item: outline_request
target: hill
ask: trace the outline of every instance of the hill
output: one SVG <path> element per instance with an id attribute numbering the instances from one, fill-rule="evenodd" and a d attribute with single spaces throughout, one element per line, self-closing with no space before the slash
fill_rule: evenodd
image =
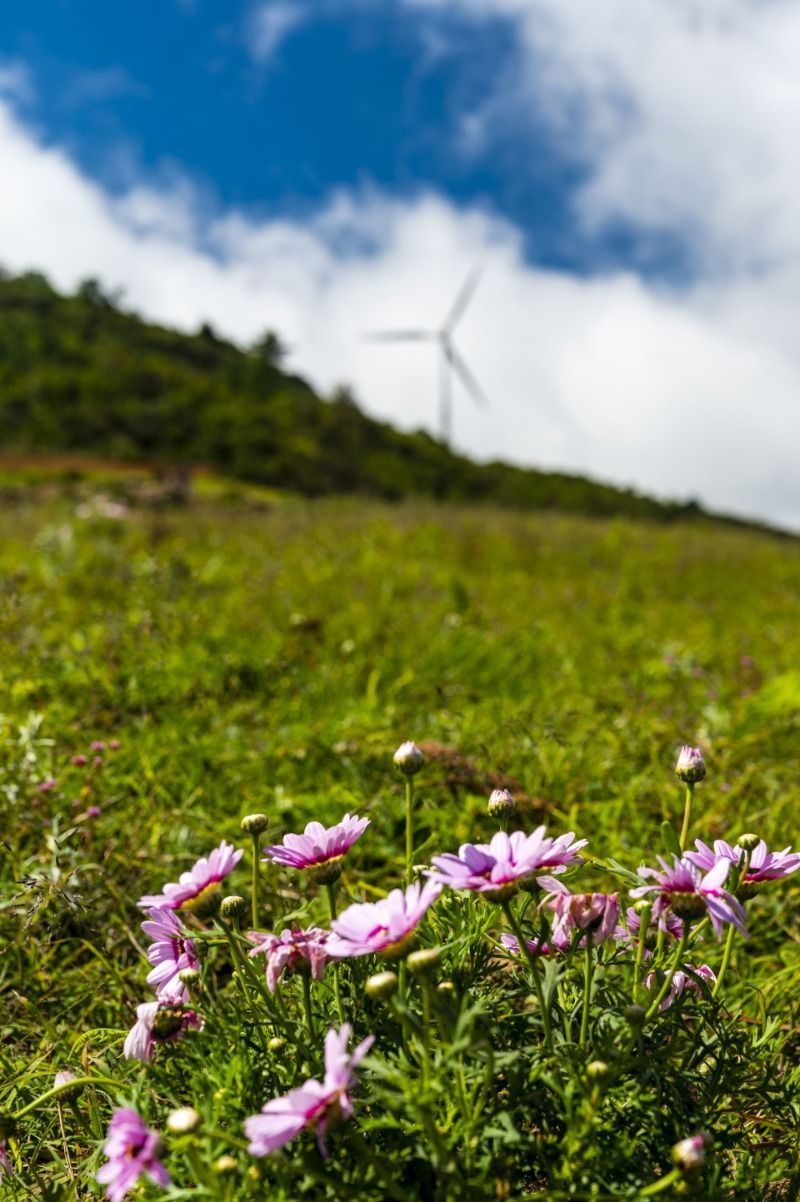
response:
<path id="1" fill-rule="evenodd" d="M 219 337 L 206 324 L 193 336 L 150 323 L 126 311 L 93 280 L 86 281 L 74 296 L 62 296 L 39 274 L 0 278 L 0 429 L 4 450 L 25 453 L 44 450 L 99 455 L 118 460 L 208 466 L 229 477 L 313 495 L 336 493 L 364 494 L 391 500 L 420 497 L 597 515 L 624 515 L 664 522 L 705 516 L 696 502 L 668 503 L 578 476 L 520 468 L 501 463 L 478 464 L 453 452 L 425 432 L 406 434 L 364 415 L 344 388 L 328 400 L 318 396 L 305 380 L 282 369 L 280 338 L 269 332 L 247 351 Z"/>

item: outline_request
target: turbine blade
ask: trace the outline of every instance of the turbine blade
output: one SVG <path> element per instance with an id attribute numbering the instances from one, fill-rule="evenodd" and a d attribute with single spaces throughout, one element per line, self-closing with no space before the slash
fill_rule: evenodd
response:
<path id="1" fill-rule="evenodd" d="M 457 323 L 463 315 L 473 296 L 483 273 L 483 265 L 478 265 L 472 269 L 463 284 L 442 327 L 444 333 L 451 333 Z"/>
<path id="2" fill-rule="evenodd" d="M 445 350 L 448 360 L 463 386 L 474 402 L 480 407 L 490 407 L 490 402 L 485 393 L 459 353 L 451 344 Z"/>
<path id="3" fill-rule="evenodd" d="M 430 341 L 436 338 L 437 334 L 433 331 L 415 330 L 388 330 L 384 331 L 368 331 L 364 334 L 364 338 L 369 341 L 392 342 L 421 341 Z"/>

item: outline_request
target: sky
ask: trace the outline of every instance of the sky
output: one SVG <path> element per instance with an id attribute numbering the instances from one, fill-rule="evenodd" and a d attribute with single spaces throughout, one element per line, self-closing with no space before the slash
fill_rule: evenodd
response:
<path id="1" fill-rule="evenodd" d="M 31 0 L 4 7 L 0 31 L 0 263 L 12 271 L 41 269 L 62 289 L 96 275 L 134 311 L 190 331 L 205 321 L 242 345 L 273 328 L 289 348 L 289 363 L 325 393 L 347 383 L 366 411 L 408 429 L 437 429 L 438 375 L 434 345 L 375 345 L 363 337 L 370 327 L 438 327 L 467 274 L 479 265 L 481 281 L 456 333 L 456 342 L 491 402 L 481 409 L 456 386 L 453 442 L 470 455 L 576 472 L 800 529 L 800 3 L 790 0 L 142 0 L 135 7 L 101 0 Z"/>

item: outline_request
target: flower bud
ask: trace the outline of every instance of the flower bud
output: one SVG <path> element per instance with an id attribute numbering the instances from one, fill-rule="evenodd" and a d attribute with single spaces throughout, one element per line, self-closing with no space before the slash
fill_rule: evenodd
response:
<path id="1" fill-rule="evenodd" d="M 589 1080 L 594 1081 L 599 1081 L 608 1077 L 610 1073 L 609 1065 L 605 1061 L 599 1060 L 592 1060 L 586 1067 L 586 1075 Z"/>
<path id="2" fill-rule="evenodd" d="M 238 917 L 245 913 L 248 908 L 248 904 L 244 898 L 238 895 L 231 895 L 224 898 L 220 904 L 220 913 L 223 918 Z"/>
<path id="3" fill-rule="evenodd" d="M 412 741 L 408 741 L 401 744 L 393 755 L 393 763 L 407 776 L 413 776 L 421 770 L 425 762 L 424 754 L 418 746 Z"/>
<path id="4" fill-rule="evenodd" d="M 193 988 L 199 985 L 200 979 L 200 972 L 195 968 L 184 968 L 179 971 L 178 976 L 179 980 L 189 989 Z"/>
<path id="5" fill-rule="evenodd" d="M 201 1122 L 201 1116 L 194 1107 L 187 1106 L 173 1110 L 166 1119 L 167 1129 L 173 1134 L 179 1135 L 191 1133 L 197 1129 Z"/>
<path id="6" fill-rule="evenodd" d="M 760 841 L 760 836 L 751 832 L 746 832 L 739 836 L 737 843 L 739 847 L 746 851 L 750 851 L 754 850 Z"/>
<path id="7" fill-rule="evenodd" d="M 512 795 L 508 789 L 494 789 L 490 795 L 487 808 L 489 816 L 493 818 L 506 819 L 514 815 L 516 811 L 516 805 Z"/>
<path id="8" fill-rule="evenodd" d="M 702 1167 L 706 1158 L 706 1147 L 711 1143 L 710 1136 L 702 1132 L 694 1136 L 681 1140 L 673 1146 L 672 1153 L 673 1163 L 684 1172 L 692 1172 Z"/>
<path id="9" fill-rule="evenodd" d="M 278 1036 L 276 1036 L 269 1039 L 267 1047 L 270 1052 L 280 1052 L 285 1048 L 286 1044 L 285 1038 Z"/>
<path id="10" fill-rule="evenodd" d="M 212 1170 L 215 1175 L 222 1176 L 227 1175 L 236 1171 L 238 1166 L 236 1159 L 232 1156 L 227 1154 L 223 1154 L 214 1161 L 212 1165 Z"/>
<path id="11" fill-rule="evenodd" d="M 76 1079 L 76 1074 L 69 1070 L 63 1070 L 56 1073 L 54 1079 L 54 1087 L 65 1086 Z"/>
<path id="12" fill-rule="evenodd" d="M 625 1018 L 630 1025 L 635 1027 L 642 1026 L 646 1017 L 646 1012 L 643 1006 L 636 1004 L 630 1004 L 625 1007 L 623 1012 Z"/>
<path id="13" fill-rule="evenodd" d="M 441 962 L 442 953 L 440 947 L 421 949 L 411 953 L 406 960 L 409 972 L 417 976 L 425 976 L 434 972 Z"/>
<path id="14" fill-rule="evenodd" d="M 649 899 L 641 898 L 635 902 L 632 908 L 640 918 L 651 912 L 653 903 Z"/>
<path id="15" fill-rule="evenodd" d="M 262 813 L 255 813 L 244 816 L 240 824 L 241 828 L 244 832 L 254 836 L 261 834 L 266 828 L 268 824 L 268 819 L 266 815 Z"/>
<path id="16" fill-rule="evenodd" d="M 456 989 L 454 982 L 450 980 L 444 980 L 437 985 L 437 992 L 448 995 L 454 994 Z"/>
<path id="17" fill-rule="evenodd" d="M 368 978 L 365 985 L 365 991 L 369 997 L 380 1000 L 387 1000 L 395 994 L 399 986 L 398 975 L 390 971 L 384 971 L 373 975 Z"/>
<path id="18" fill-rule="evenodd" d="M 693 784 L 704 779 L 706 772 L 706 766 L 700 749 L 685 745 L 681 749 L 675 768 L 675 772 L 679 779 L 686 783 Z"/>

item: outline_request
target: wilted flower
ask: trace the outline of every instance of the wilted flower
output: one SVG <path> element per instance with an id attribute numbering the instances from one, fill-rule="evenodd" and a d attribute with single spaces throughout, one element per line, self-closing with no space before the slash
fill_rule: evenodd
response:
<path id="1" fill-rule="evenodd" d="M 322 1082 L 310 1078 L 302 1086 L 266 1103 L 259 1115 L 252 1116 L 245 1121 L 245 1132 L 249 1142 L 249 1152 L 255 1156 L 266 1156 L 289 1142 L 307 1127 L 314 1126 L 320 1151 L 326 1155 L 325 1138 L 327 1129 L 332 1122 L 352 1116 L 352 1104 L 348 1093 L 355 1080 L 354 1069 L 375 1041 L 373 1036 L 366 1037 L 350 1055 L 346 1052 L 352 1029 L 346 1022 L 338 1032 L 332 1028 L 328 1031 L 325 1041 L 325 1076 Z"/>
<path id="2" fill-rule="evenodd" d="M 698 1133 L 697 1135 L 684 1139 L 675 1144 L 672 1150 L 673 1163 L 679 1168 L 687 1172 L 698 1169 L 704 1164 L 706 1149 L 711 1141 L 709 1136 L 705 1133 Z"/>
<path id="3" fill-rule="evenodd" d="M 193 942 L 181 934 L 181 923 L 172 909 L 159 908 L 150 910 L 146 921 L 141 924 L 143 932 L 154 941 L 147 950 L 148 961 L 154 966 L 147 978 L 147 982 L 156 988 L 157 995 L 186 996 L 185 986 L 179 975 L 185 969 L 199 969 L 199 962 Z"/>
<path id="4" fill-rule="evenodd" d="M 411 936 L 429 907 L 437 898 L 441 890 L 437 883 L 429 881 L 423 885 L 419 882 L 412 883 L 405 890 L 395 889 L 377 903 L 354 903 L 331 923 L 333 935 L 327 945 L 330 956 L 338 958 L 380 953 L 391 959 L 401 957 L 411 946 Z"/>
<path id="5" fill-rule="evenodd" d="M 614 934 L 620 916 L 619 894 L 588 893 L 580 894 L 559 893 L 549 904 L 556 914 L 552 932 L 552 940 L 555 946 L 571 944 L 572 934 L 575 929 L 586 932 L 592 944 L 596 946 L 604 942 Z"/>
<path id="6" fill-rule="evenodd" d="M 275 992 L 279 979 L 284 972 L 291 973 L 306 970 L 317 980 L 323 979 L 325 966 L 330 958 L 326 946 L 331 933 L 318 927 L 306 930 L 284 930 L 279 934 L 250 931 L 246 937 L 255 945 L 249 956 L 254 957 L 262 954 L 266 956 L 266 980 L 270 992 Z"/>
<path id="7" fill-rule="evenodd" d="M 156 1132 L 148 1128 L 138 1113 L 130 1109 L 117 1109 L 111 1117 L 103 1150 L 108 1160 L 98 1171 L 96 1177 L 98 1182 L 108 1185 L 107 1196 L 111 1202 L 119 1202 L 137 1182 L 142 1174 L 147 1174 L 155 1184 L 166 1188 L 170 1183 L 170 1177 L 158 1157 L 160 1149 L 160 1139 Z"/>
<path id="8" fill-rule="evenodd" d="M 748 850 L 740 844 L 732 845 L 723 840 L 716 840 L 712 848 L 699 839 L 695 841 L 697 850 L 686 852 L 685 857 L 703 871 L 709 871 L 721 860 L 728 861 L 732 864 L 740 864 L 744 858 L 748 857 L 747 866 L 741 878 L 740 884 L 758 884 L 766 881 L 784 878 L 800 868 L 800 854 L 796 853 L 789 847 L 777 852 L 769 852 L 764 840 L 760 839 Z"/>
<path id="9" fill-rule="evenodd" d="M 455 889 L 466 889 L 483 893 L 490 900 L 501 901 L 512 894 L 520 881 L 548 872 L 559 873 L 578 860 L 578 850 L 586 845 L 586 840 L 575 841 L 572 831 L 555 839 L 546 836 L 544 826 L 539 826 L 530 836 L 519 830 L 509 834 L 501 831 L 495 834 L 489 844 L 463 844 L 456 855 L 449 853 L 433 858 L 435 870 L 428 873 L 431 879 Z M 555 893 L 561 890 L 562 886 L 548 877 L 543 877 L 538 882 Z"/>
<path id="10" fill-rule="evenodd" d="M 166 908 L 175 910 L 184 909 L 195 912 L 201 912 L 218 892 L 220 884 L 242 858 L 243 851 L 224 841 L 207 856 L 203 857 L 188 871 L 181 874 L 178 883 L 168 883 L 161 894 L 143 896 L 138 901 L 139 908 Z"/>
<path id="11" fill-rule="evenodd" d="M 525 940 L 528 949 L 532 954 L 536 956 L 540 955 L 545 956 L 552 954 L 552 950 L 564 950 L 561 948 L 554 949 L 553 945 L 541 941 L 537 939 Z M 505 933 L 501 933 L 500 940 L 503 946 L 509 951 L 519 956 L 521 950 L 519 941 L 515 935 Z"/>
<path id="12" fill-rule="evenodd" d="M 289 867 L 313 871 L 318 880 L 322 883 L 334 881 L 340 872 L 342 858 L 361 836 L 369 824 L 369 819 L 347 813 L 337 825 L 325 829 L 319 822 L 313 821 L 307 824 L 303 834 L 285 834 L 282 844 L 265 847 L 265 859 Z"/>
<path id="13" fill-rule="evenodd" d="M 648 930 L 645 937 L 645 945 L 656 940 L 656 929 L 661 929 L 672 938 L 679 939 L 683 936 L 684 922 L 669 910 L 665 910 L 658 919 L 656 925 Z M 614 933 L 615 940 L 622 943 L 638 942 L 641 925 L 641 917 L 635 906 L 629 906 L 625 914 L 625 926 L 618 925 Z"/>
<path id="14" fill-rule="evenodd" d="M 171 997 L 161 997 L 156 1001 L 142 1004 L 137 1007 L 137 1020 L 126 1038 L 123 1048 L 123 1056 L 147 1062 L 151 1061 L 154 1044 L 178 1041 L 189 1029 L 202 1029 L 202 1019 L 196 1011 L 184 1004 L 182 997 L 176 995 Z"/>
<path id="15" fill-rule="evenodd" d="M 708 965 L 701 965 L 695 968 L 685 967 L 675 971 L 672 977 L 669 990 L 660 1004 L 659 1009 L 663 1011 L 669 1008 L 687 989 L 702 997 L 702 988 L 698 979 L 712 984 L 716 982 L 716 974 Z M 651 991 L 658 989 L 660 985 L 657 973 L 650 972 L 645 979 L 646 988 Z"/>
<path id="16" fill-rule="evenodd" d="M 675 772 L 679 779 L 687 783 L 695 783 L 701 781 L 706 776 L 706 768 L 702 753 L 700 749 L 685 745 L 681 748 L 675 768 Z"/>
<path id="17" fill-rule="evenodd" d="M 425 759 L 423 752 L 413 741 L 406 741 L 400 745 L 394 754 L 393 759 L 394 764 L 406 775 L 414 775 L 421 770 L 424 765 Z"/>
<path id="18" fill-rule="evenodd" d="M 672 866 L 661 856 L 658 856 L 661 871 L 650 868 L 639 868 L 639 876 L 652 879 L 654 883 L 641 886 L 631 890 L 631 896 L 642 897 L 654 892 L 657 896 L 653 906 L 653 915 L 658 921 L 668 909 L 683 919 L 698 918 L 707 913 L 716 936 L 721 939 L 723 924 L 732 923 L 746 937 L 745 914 L 741 905 L 722 885 L 726 878 L 731 865 L 728 859 L 720 859 L 705 875 L 686 857 L 674 857 Z"/>

